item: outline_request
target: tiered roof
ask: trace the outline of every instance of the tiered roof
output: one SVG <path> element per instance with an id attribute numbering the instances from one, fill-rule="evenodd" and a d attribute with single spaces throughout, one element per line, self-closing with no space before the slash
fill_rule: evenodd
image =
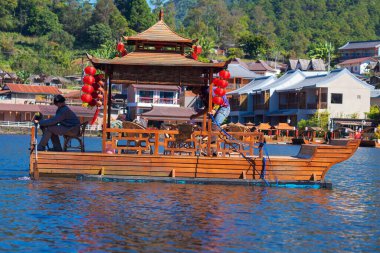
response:
<path id="1" fill-rule="evenodd" d="M 161 11 L 160 15 L 160 19 L 158 22 L 148 29 L 136 35 L 130 36 L 124 36 L 124 39 L 127 40 L 128 44 L 135 44 L 133 43 L 137 41 L 154 42 L 162 42 L 181 43 L 185 43 L 191 45 L 195 42 L 194 40 L 187 38 L 181 36 L 175 32 L 171 30 L 169 26 L 163 21 L 163 15 Z"/>

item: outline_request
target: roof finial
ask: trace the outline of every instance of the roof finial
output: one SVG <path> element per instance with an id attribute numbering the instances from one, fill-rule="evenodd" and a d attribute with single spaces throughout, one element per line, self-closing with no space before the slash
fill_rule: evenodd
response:
<path id="1" fill-rule="evenodd" d="M 161 9 L 159 13 L 159 20 L 162 21 L 163 21 L 164 17 L 164 13 L 162 9 Z"/>

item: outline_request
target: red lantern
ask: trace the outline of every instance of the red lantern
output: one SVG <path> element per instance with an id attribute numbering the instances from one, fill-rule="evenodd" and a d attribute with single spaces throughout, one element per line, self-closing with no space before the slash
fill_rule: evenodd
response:
<path id="1" fill-rule="evenodd" d="M 91 95 L 93 99 L 97 99 L 98 97 L 98 93 L 95 91 L 91 93 Z"/>
<path id="2" fill-rule="evenodd" d="M 226 80 L 230 79 L 230 75 L 231 76 L 229 71 L 226 71 L 225 76 L 225 80 Z"/>
<path id="3" fill-rule="evenodd" d="M 89 94 L 82 94 L 81 99 L 83 102 L 88 103 L 91 101 L 92 101 L 92 96 Z"/>
<path id="4" fill-rule="evenodd" d="M 212 100 L 214 104 L 221 105 L 223 104 L 223 98 L 218 96 L 215 97 L 214 96 Z"/>
<path id="5" fill-rule="evenodd" d="M 196 45 L 196 52 L 198 55 L 202 53 L 202 48 L 199 44 L 197 47 Z"/>
<path id="6" fill-rule="evenodd" d="M 99 81 L 98 83 L 102 88 L 104 86 L 104 82 L 103 81 Z"/>
<path id="7" fill-rule="evenodd" d="M 128 53 L 125 49 L 121 54 L 122 57 L 126 56 Z"/>
<path id="8" fill-rule="evenodd" d="M 226 90 L 222 88 L 219 88 L 219 87 L 215 89 L 214 92 L 215 94 L 221 97 L 222 97 L 226 94 Z"/>
<path id="9" fill-rule="evenodd" d="M 214 85 L 218 86 L 219 78 L 214 78 L 212 82 Z"/>
<path id="10" fill-rule="evenodd" d="M 101 86 L 97 83 L 93 83 L 95 84 L 92 84 L 92 86 L 96 92 L 100 87 Z"/>
<path id="11" fill-rule="evenodd" d="M 93 106 L 92 107 L 97 105 L 97 101 L 94 99 L 92 99 L 88 104 L 89 106 Z"/>
<path id="12" fill-rule="evenodd" d="M 192 53 L 192 57 L 195 61 L 196 60 L 198 59 L 198 55 L 194 52 Z"/>
<path id="13" fill-rule="evenodd" d="M 124 51 L 125 47 L 123 43 L 121 42 L 120 41 L 117 45 L 117 51 L 121 53 Z"/>
<path id="14" fill-rule="evenodd" d="M 95 68 L 91 66 L 87 66 L 84 70 L 84 72 L 88 75 L 92 75 L 93 77 L 96 73 L 96 69 Z"/>
<path id="15" fill-rule="evenodd" d="M 230 74 L 229 71 L 223 70 L 219 72 L 220 79 L 221 78 L 227 80 L 230 78 Z"/>
<path id="16" fill-rule="evenodd" d="M 225 88 L 228 86 L 228 81 L 224 80 L 220 80 L 218 83 L 218 85 L 219 87 L 224 89 Z"/>
<path id="17" fill-rule="evenodd" d="M 83 86 L 81 90 L 85 93 L 89 93 L 89 94 L 93 92 L 94 90 L 94 89 L 91 85 L 87 85 L 87 84 Z"/>
<path id="18" fill-rule="evenodd" d="M 99 74 L 94 76 L 95 78 L 95 82 L 98 82 L 104 79 L 104 75 L 103 74 Z"/>
<path id="19" fill-rule="evenodd" d="M 84 75 L 83 82 L 86 84 L 92 85 L 95 81 L 95 78 L 94 77 L 90 75 L 86 75 L 85 77 Z"/>

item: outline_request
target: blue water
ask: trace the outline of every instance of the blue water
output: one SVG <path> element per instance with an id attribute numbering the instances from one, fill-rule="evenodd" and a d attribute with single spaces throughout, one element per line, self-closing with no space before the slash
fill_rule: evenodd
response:
<path id="1" fill-rule="evenodd" d="M 333 190 L 315 189 L 295 189 L 237 186 L 193 185 L 154 183 L 123 183 L 83 182 L 72 179 L 44 178 L 37 182 L 27 180 L 28 172 L 28 136 L 12 136 L 2 135 L 0 139 L 2 150 L 0 156 L 0 252 L 7 252 L 380 252 L 380 223 L 379 219 L 380 199 L 379 193 L 380 185 L 380 149 L 360 148 L 351 159 L 332 168 L 326 178 L 333 183 Z M 268 147 L 269 153 L 296 154 L 299 147 L 293 146 L 277 145 Z M 99 149 L 100 140 L 96 138 L 86 139 L 86 146 L 92 150 Z"/>

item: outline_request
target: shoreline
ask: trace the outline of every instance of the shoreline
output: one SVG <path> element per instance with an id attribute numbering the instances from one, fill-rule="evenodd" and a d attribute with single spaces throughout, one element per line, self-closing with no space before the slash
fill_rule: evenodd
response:
<path id="1" fill-rule="evenodd" d="M 30 135 L 31 133 L 31 128 L 25 128 L 7 127 L 0 127 L 0 135 Z M 85 136 L 92 137 L 101 137 L 101 131 L 99 130 L 86 130 Z M 42 136 L 42 132 L 39 128 L 38 131 L 38 136 Z"/>

